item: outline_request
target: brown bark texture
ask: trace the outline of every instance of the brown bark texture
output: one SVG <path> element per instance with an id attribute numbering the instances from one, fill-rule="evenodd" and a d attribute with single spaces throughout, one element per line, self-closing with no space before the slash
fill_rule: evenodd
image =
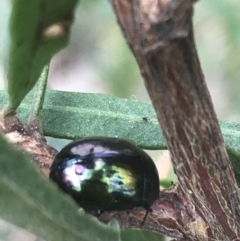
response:
<path id="1" fill-rule="evenodd" d="M 29 156 L 32 161 L 38 166 L 45 175 L 49 175 L 51 165 L 58 151 L 56 150 L 48 144 L 42 132 L 42 130 L 38 120 L 33 119 L 28 125 L 29 126 L 24 126 L 21 122 L 16 115 L 10 115 L 3 118 L 3 112 L 0 108 L 0 132 L 3 133 L 7 140 L 16 146 L 22 151 Z"/>
<path id="2" fill-rule="evenodd" d="M 161 231 L 167 235 L 184 240 L 240 240 L 240 223 L 239 194 L 233 171 L 228 157 L 209 93 L 204 79 L 195 47 L 192 22 L 194 0 L 111 0 L 118 22 L 131 49 L 137 61 L 147 89 L 155 109 L 167 143 L 176 175 L 178 176 L 179 184 L 170 198 L 167 191 L 161 194 L 153 209 L 154 210 L 150 217 L 153 225 L 159 225 Z M 165 220 L 162 216 L 169 216 Z"/>

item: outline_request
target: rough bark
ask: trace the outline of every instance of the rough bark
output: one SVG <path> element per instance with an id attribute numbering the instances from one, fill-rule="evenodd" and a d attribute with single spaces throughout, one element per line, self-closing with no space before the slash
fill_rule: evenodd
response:
<path id="1" fill-rule="evenodd" d="M 29 126 L 24 126 L 18 118 L 14 115 L 3 118 L 2 109 L 0 109 L 0 132 L 4 134 L 8 141 L 15 145 L 26 154 L 29 155 L 32 160 L 37 164 L 44 174 L 48 176 L 50 171 L 50 167 L 57 152 L 54 148 L 48 145 L 46 140 L 42 132 L 40 124 L 36 119 L 32 121 Z"/>
<path id="2" fill-rule="evenodd" d="M 232 167 L 226 152 L 223 140 L 209 93 L 204 80 L 194 43 L 192 21 L 194 0 L 110 0 L 115 11 L 119 24 L 138 63 L 147 89 L 155 109 L 169 149 L 174 169 L 179 181 L 179 196 L 191 219 L 188 222 L 182 218 L 183 224 L 182 229 L 177 230 L 183 234 L 189 233 L 188 240 L 239 240 L 240 234 L 239 222 L 240 216 L 238 188 L 235 179 Z M 167 227 L 169 222 L 162 220 L 161 225 L 166 227 L 165 234 L 172 236 Z M 178 207 L 173 213 L 173 218 L 180 211 Z M 159 217 L 166 210 L 159 211 Z M 165 208 L 170 208 L 168 203 Z"/>

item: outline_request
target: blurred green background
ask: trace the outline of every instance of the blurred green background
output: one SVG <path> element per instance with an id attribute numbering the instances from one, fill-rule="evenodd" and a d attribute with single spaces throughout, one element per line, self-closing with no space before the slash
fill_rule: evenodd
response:
<path id="1" fill-rule="evenodd" d="M 82 92 L 104 93 L 126 98 L 131 98 L 150 103 L 148 95 L 144 87 L 142 79 L 135 61 L 121 33 L 110 5 L 108 1 L 90 0 L 82 0 L 76 12 L 75 23 L 72 29 L 71 39 L 68 47 L 55 56 L 51 63 L 48 88 L 53 89 Z M 206 81 L 219 119 L 240 122 L 240 115 L 238 103 L 240 100 L 240 83 L 239 79 L 240 75 L 240 0 L 217 0 L 213 1 L 205 0 L 201 0 L 195 6 L 194 24 L 196 44 Z M 6 34 L 8 17 L 10 12 L 9 5 L 9 0 L 0 0 L 0 7 L 1 12 L 0 21 L 0 88 L 4 88 L 4 75 L 3 66 L 6 61 L 6 52 L 8 41 Z M 167 153 L 150 152 L 154 160 L 158 159 L 157 163 L 161 178 L 169 176 L 171 168 Z M 61 149 L 66 142 L 65 140 L 48 139 L 57 149 Z M 171 174 L 169 178 L 174 178 Z"/>
<path id="2" fill-rule="evenodd" d="M 150 102 L 144 86 L 135 61 L 125 41 L 117 24 L 112 10 L 110 4 L 106 1 L 83 0 L 76 12 L 76 21 L 73 27 L 71 42 L 68 48 L 59 53 L 52 62 L 50 75 L 49 88 L 86 92 L 97 92 L 108 93 L 122 97 L 129 98 L 137 98 L 138 100 Z M 238 109 L 240 83 L 239 79 L 240 75 L 240 0 L 217 0 L 213 1 L 205 0 L 201 0 L 195 6 L 195 12 L 194 21 L 196 44 L 205 76 L 213 101 L 219 119 L 222 119 L 240 122 L 240 115 Z"/>
<path id="3" fill-rule="evenodd" d="M 76 12 L 75 24 L 72 28 L 71 40 L 69 46 L 58 54 L 52 60 L 48 87 L 54 89 L 85 92 L 97 92 L 106 93 L 122 97 L 138 99 L 139 100 L 149 102 L 148 96 L 144 87 L 142 79 L 135 61 L 126 43 L 116 22 L 114 14 L 108 1 L 82 0 Z M 239 91 L 240 81 L 238 81 L 240 74 L 240 59 L 239 55 L 240 49 L 240 0 L 217 0 L 213 1 L 201 0 L 195 6 L 194 22 L 196 43 L 202 66 L 218 117 L 220 119 L 235 121 L 240 123 L 240 115 L 238 109 L 238 103 L 240 99 Z M 7 23 L 9 12 L 9 0 L 0 0 L 0 7 L 1 11 L 0 20 L 0 87 L 4 89 L 4 80 L 3 65 L 6 55 L 6 47 L 8 43 L 5 33 L 7 28 Z"/>

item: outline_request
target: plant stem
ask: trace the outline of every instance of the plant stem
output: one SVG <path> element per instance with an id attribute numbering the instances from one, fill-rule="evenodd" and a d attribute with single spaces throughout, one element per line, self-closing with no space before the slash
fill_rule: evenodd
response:
<path id="1" fill-rule="evenodd" d="M 46 65 L 43 69 L 43 70 L 36 85 L 35 90 L 33 102 L 29 117 L 28 122 L 29 125 L 33 120 L 37 120 L 40 121 L 40 116 L 44 101 L 46 90 L 48 75 L 49 69 L 49 65 Z"/>

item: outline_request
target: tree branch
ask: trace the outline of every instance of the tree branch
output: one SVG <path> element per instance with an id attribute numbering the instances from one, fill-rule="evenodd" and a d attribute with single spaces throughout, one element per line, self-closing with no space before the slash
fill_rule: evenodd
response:
<path id="1" fill-rule="evenodd" d="M 202 236 L 206 236 L 205 231 L 204 223 L 200 217 L 197 220 L 192 217 L 187 208 L 188 204 L 186 199 L 183 194 L 179 185 L 175 185 L 170 188 L 161 192 L 157 201 L 151 207 L 152 211 L 148 215 L 145 223 L 143 228 L 157 232 L 166 234 L 171 237 L 176 238 L 179 240 L 195 240 L 193 239 L 196 235 Z M 107 224 L 111 219 L 116 219 L 121 224 L 121 228 L 139 228 L 141 225 L 144 217 L 147 211 L 141 208 L 137 208 L 130 212 L 105 212 L 100 216 L 100 220 Z M 190 228 L 190 224 L 194 224 L 195 223 L 197 228 L 194 234 L 192 228 Z M 191 222 L 195 219 L 194 223 Z M 187 226 L 189 223 L 189 229 Z"/>
<path id="2" fill-rule="evenodd" d="M 189 228 L 194 234 L 194 223 L 200 218 L 206 234 L 210 238 L 220 240 L 239 240 L 239 228 L 240 214 L 238 189 L 232 168 L 226 152 L 223 140 L 208 90 L 200 66 L 194 43 L 192 23 L 192 4 L 196 1 L 186 0 L 111 0 L 114 9 L 119 23 L 134 55 L 139 65 L 147 89 L 155 109 L 170 151 L 173 164 L 184 194 L 188 203 L 186 207 L 192 219 L 190 223 L 186 223 L 182 234 Z M 196 236 L 190 240 L 201 240 Z"/>
<path id="3" fill-rule="evenodd" d="M 3 112 L 0 107 L 0 132 L 4 134 L 8 141 L 15 145 L 20 149 L 24 151 L 26 154 L 30 156 L 34 163 L 36 163 L 44 174 L 48 176 L 50 171 L 50 167 L 57 152 L 54 148 L 48 145 L 46 140 L 43 135 L 41 127 L 39 123 L 36 119 L 31 121 L 31 125 L 25 126 L 20 121 L 17 116 L 13 115 L 3 117 Z"/>

